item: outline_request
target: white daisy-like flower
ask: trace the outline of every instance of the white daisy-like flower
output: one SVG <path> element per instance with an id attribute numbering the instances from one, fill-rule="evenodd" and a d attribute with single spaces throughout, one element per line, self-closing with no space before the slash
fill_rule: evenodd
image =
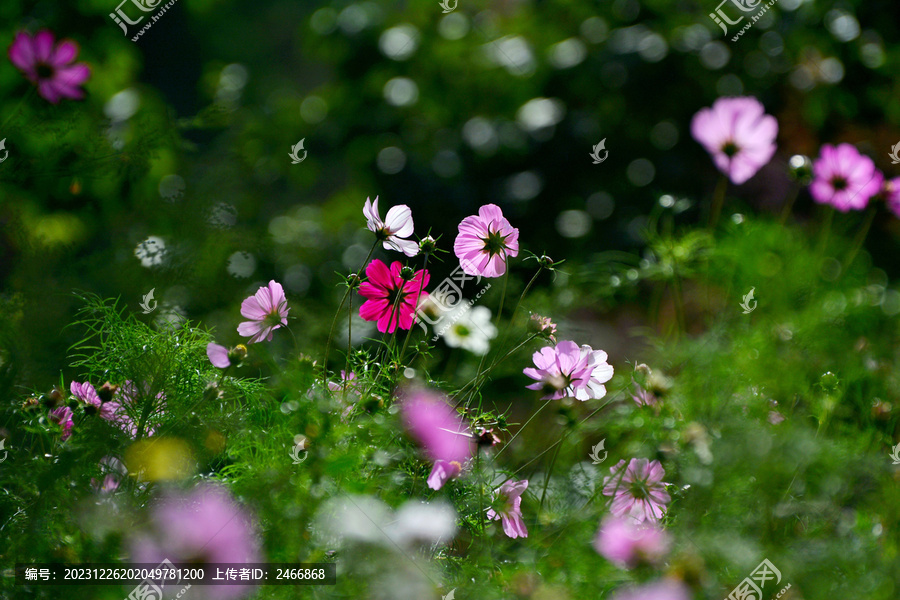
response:
<path id="1" fill-rule="evenodd" d="M 491 312 L 488 308 L 481 306 L 470 308 L 468 303 L 464 301 L 461 306 L 450 318 L 450 323 L 443 331 L 442 336 L 446 344 L 450 347 L 460 347 L 480 356 L 488 353 L 490 346 L 490 340 L 497 336 L 497 329 L 491 322 Z"/>

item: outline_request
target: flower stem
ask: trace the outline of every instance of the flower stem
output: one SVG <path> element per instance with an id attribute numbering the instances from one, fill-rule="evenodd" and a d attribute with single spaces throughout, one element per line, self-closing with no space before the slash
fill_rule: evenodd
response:
<path id="1" fill-rule="evenodd" d="M 844 262 L 842 270 L 846 270 L 853 261 L 861 248 L 873 223 L 877 210 L 873 204 L 868 210 L 863 227 L 858 231 L 853 243 L 853 245 Z"/>
<path id="2" fill-rule="evenodd" d="M 783 225 L 785 224 L 792 211 L 793 206 L 799 194 L 800 189 L 801 189 L 799 185 L 795 185 L 793 193 L 785 204 L 780 217 L 780 224 Z"/>
<path id="3" fill-rule="evenodd" d="M 421 296 L 424 289 L 425 275 L 430 255 L 426 251 L 424 259 L 422 270 L 423 273 L 420 282 L 420 287 L 415 298 L 415 310 L 418 311 Z M 412 329 L 412 325 L 415 324 L 416 318 L 416 313 L 414 310 L 413 317 L 413 322 L 411 324 L 404 341 L 399 357 L 399 362 L 402 364 L 411 335 Z"/>
<path id="4" fill-rule="evenodd" d="M 827 206 L 823 207 L 825 211 L 824 221 L 822 225 L 822 230 L 821 230 L 816 252 L 820 257 L 823 256 L 826 248 L 828 239 L 831 231 L 835 210 Z"/>
<path id="5" fill-rule="evenodd" d="M 710 215 L 708 225 L 708 229 L 715 229 L 724 203 L 725 194 L 727 189 L 727 177 L 723 174 L 721 174 L 715 189 L 712 201 Z"/>

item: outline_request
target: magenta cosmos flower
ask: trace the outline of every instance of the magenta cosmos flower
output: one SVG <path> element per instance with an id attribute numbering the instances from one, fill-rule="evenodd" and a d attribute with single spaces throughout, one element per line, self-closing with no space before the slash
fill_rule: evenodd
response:
<path id="1" fill-rule="evenodd" d="M 474 440 L 468 427 L 458 412 L 447 403 L 443 395 L 433 391 L 421 388 L 404 389 L 398 394 L 403 422 L 410 434 L 423 446 L 425 454 L 429 460 L 462 464 L 471 457 L 474 449 Z"/>
<path id="2" fill-rule="evenodd" d="M 50 412 L 50 421 L 58 425 L 62 428 L 60 439 L 63 441 L 67 440 L 71 435 L 72 429 L 74 425 L 73 418 L 73 410 L 67 406 L 63 406 L 55 409 Z"/>
<path id="3" fill-rule="evenodd" d="M 454 253 L 460 260 L 463 271 L 469 275 L 491 277 L 503 276 L 507 268 L 507 257 L 516 257 L 519 250 L 518 238 L 519 230 L 511 226 L 499 207 L 493 204 L 481 206 L 478 215 L 468 216 L 458 225 L 459 233 L 454 244 Z"/>
<path id="4" fill-rule="evenodd" d="M 766 114 L 763 105 L 753 97 L 718 98 L 710 108 L 704 108 L 694 115 L 691 125 L 692 136 L 711 154 L 718 169 L 727 176 L 735 184 L 742 184 L 753 176 L 759 169 L 770 161 L 776 149 L 775 141 L 778 131 L 778 125 L 775 118 Z"/>
<path id="5" fill-rule="evenodd" d="M 130 557 L 132 562 L 160 564 L 165 558 L 174 563 L 189 563 L 197 567 L 217 563 L 256 563 L 261 561 L 260 550 L 254 525 L 250 516 L 245 509 L 235 502 L 227 490 L 217 485 L 202 484 L 189 491 L 170 494 L 150 509 L 150 521 L 146 530 L 136 535 L 130 542 Z M 252 595 L 254 586 L 236 585 L 215 585 L 204 588 L 207 600 L 234 600 Z"/>
<path id="6" fill-rule="evenodd" d="M 668 551 L 670 542 L 668 534 L 654 522 L 649 522 L 638 525 L 632 519 L 608 515 L 602 522 L 593 543 L 595 550 L 610 561 L 620 566 L 630 568 L 642 561 L 654 563 L 660 560 Z"/>
<path id="7" fill-rule="evenodd" d="M 672 578 L 665 578 L 658 581 L 636 587 L 632 587 L 618 592 L 612 597 L 612 600 L 691 600 L 691 594 L 689 588 L 680 581 Z"/>
<path id="8" fill-rule="evenodd" d="M 882 186 L 883 176 L 869 157 L 860 154 L 854 146 L 844 143 L 836 147 L 827 144 L 822 147 L 820 156 L 813 164 L 813 180 L 810 186 L 810 192 L 816 202 L 830 205 L 838 211 L 860 210 L 866 207 L 871 197 L 878 193 Z"/>
<path id="9" fill-rule="evenodd" d="M 501 519 L 504 532 L 509 538 L 528 537 L 527 529 L 522 518 L 521 507 L 521 496 L 528 487 L 528 480 L 515 481 L 509 480 L 500 486 L 495 492 L 495 499 L 494 508 L 488 509 L 487 514 L 488 519 L 493 520 Z"/>
<path id="10" fill-rule="evenodd" d="M 410 257 L 415 256 L 419 250 L 419 246 L 417 242 L 407 239 L 414 233 L 414 224 L 409 206 L 403 205 L 394 206 L 388 210 L 385 220 L 381 220 L 378 209 L 378 196 L 374 201 L 366 200 L 363 211 L 367 219 L 367 228 L 376 234 L 379 240 L 382 240 L 385 249 L 401 252 Z"/>
<path id="11" fill-rule="evenodd" d="M 360 307 L 359 314 L 365 321 L 377 321 L 377 329 L 383 333 L 393 333 L 398 326 L 402 329 L 410 329 L 415 321 L 415 309 L 418 303 L 419 293 L 428 283 L 430 278 L 427 270 L 418 270 L 411 279 L 406 280 L 400 275 L 403 267 L 399 261 L 393 262 L 389 268 L 379 259 L 370 262 L 366 269 L 367 281 L 360 285 L 359 293 L 367 299 Z M 422 291 L 421 298 L 427 297 L 427 293 Z"/>
<path id="12" fill-rule="evenodd" d="M 287 317 L 290 310 L 281 284 L 271 280 L 267 286 L 260 287 L 254 295 L 247 298 L 241 304 L 241 315 L 250 320 L 239 324 L 237 330 L 240 335 L 250 337 L 249 343 L 257 343 L 264 339 L 271 341 L 274 330 L 287 325 Z"/>
<path id="13" fill-rule="evenodd" d="M 595 351 L 588 345 L 579 346 L 574 342 L 565 340 L 554 346 L 547 346 L 534 353 L 533 357 L 535 368 L 525 368 L 523 372 L 529 377 L 536 380 L 535 384 L 527 385 L 528 389 L 539 390 L 550 388 L 556 391 L 545 396 L 544 399 L 558 399 L 570 396 L 583 401 L 591 398 L 598 399 L 606 395 L 605 383 L 613 377 L 613 367 L 606 362 L 607 354 L 601 350 Z"/>
<path id="14" fill-rule="evenodd" d="M 627 516 L 638 522 L 660 520 L 670 497 L 665 490 L 666 483 L 661 480 L 665 474 L 660 462 L 646 459 L 631 459 L 626 468 L 624 459 L 611 468 L 611 476 L 605 478 L 602 494 L 613 497 L 611 509 L 612 514 L 618 517 Z"/>
<path id="15" fill-rule="evenodd" d="M 80 86 L 90 77 L 90 68 L 84 63 L 73 63 L 78 53 L 78 45 L 72 40 L 63 40 L 56 44 L 53 33 L 47 30 L 42 30 L 32 36 L 25 32 L 18 32 L 8 51 L 8 56 L 13 65 L 23 72 L 28 80 L 35 84 L 41 96 L 55 105 L 63 98 L 80 99 L 84 97 L 84 91 Z"/>

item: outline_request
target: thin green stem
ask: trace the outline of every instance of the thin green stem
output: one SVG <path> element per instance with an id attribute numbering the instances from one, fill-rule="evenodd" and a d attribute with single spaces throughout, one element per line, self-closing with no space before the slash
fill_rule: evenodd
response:
<path id="1" fill-rule="evenodd" d="M 535 333 L 509 351 L 501 357 L 493 360 L 489 367 L 480 376 L 481 377 L 487 377 L 493 369 L 525 345 L 540 335 Z M 463 394 L 464 391 L 471 385 L 478 383 L 479 379 L 479 375 L 478 375 L 470 380 L 461 388 L 457 392 L 454 396 L 454 400 Z"/>
<path id="2" fill-rule="evenodd" d="M 352 285 L 348 285 L 347 289 L 341 302 L 338 309 L 335 314 L 325 348 L 325 353 L 323 361 L 323 378 L 328 376 L 327 366 L 328 357 L 337 321 L 344 305 L 348 298 L 352 290 Z M 376 239 L 361 267 L 356 273 L 356 279 L 359 280 L 360 274 L 367 264 L 379 242 L 380 241 Z"/>
<path id="3" fill-rule="evenodd" d="M 832 227 L 835 211 L 830 207 L 826 206 L 822 208 L 825 212 L 824 220 L 820 234 L 816 252 L 820 257 L 824 255 L 825 251 Z"/>
<path id="4" fill-rule="evenodd" d="M 0 127 L 0 131 L 5 130 L 7 125 L 19 111 L 26 101 L 31 98 L 34 94 L 36 88 L 31 87 L 28 92 L 24 95 L 22 97 L 4 121 Z"/>
<path id="5" fill-rule="evenodd" d="M 716 227 L 721 213 L 724 202 L 728 179 L 724 174 L 720 174 L 719 180 L 715 189 L 712 201 L 710 215 L 708 224 L 708 228 L 712 230 Z"/>
<path id="6" fill-rule="evenodd" d="M 557 445 L 550 464 L 547 474 L 545 478 L 544 486 L 542 491 L 540 503 L 540 508 L 543 509 L 544 502 L 549 483 L 553 470 L 556 461 L 559 455 L 562 445 Z"/>
<path id="7" fill-rule="evenodd" d="M 792 211 L 793 206 L 799 194 L 800 189 L 800 185 L 795 185 L 793 193 L 785 204 L 780 217 L 779 221 L 781 225 L 784 225 L 789 217 Z"/>
<path id="8" fill-rule="evenodd" d="M 417 294 L 415 298 L 415 310 L 413 316 L 413 322 L 408 330 L 400 353 L 399 360 L 402 365 L 403 360 L 411 335 L 412 329 L 412 325 L 415 324 L 416 316 L 416 310 L 418 312 L 419 304 L 425 283 L 425 275 L 430 255 L 426 251 L 422 269 L 423 274 L 420 282 L 420 286 Z"/>
<path id="9" fill-rule="evenodd" d="M 863 227 L 858 231 L 853 243 L 851 250 L 848 254 L 843 264 L 843 272 L 850 266 L 863 245 L 874 220 L 877 210 L 876 206 L 872 205 L 868 210 Z"/>

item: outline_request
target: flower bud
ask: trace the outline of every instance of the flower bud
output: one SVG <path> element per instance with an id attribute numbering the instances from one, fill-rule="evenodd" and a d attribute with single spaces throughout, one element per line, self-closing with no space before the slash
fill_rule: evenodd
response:
<path id="1" fill-rule="evenodd" d="M 100 388 L 96 390 L 99 398 L 103 404 L 110 401 L 119 388 L 119 386 L 111 383 L 107 381 Z"/>
<path id="2" fill-rule="evenodd" d="M 431 236 L 427 236 L 421 240 L 419 246 L 421 252 L 427 254 L 433 253 L 436 248 L 436 240 Z"/>
<path id="3" fill-rule="evenodd" d="M 652 374 L 651 369 L 645 364 L 642 363 L 635 366 L 633 374 L 633 381 L 643 388 L 647 387 L 647 382 Z"/>
<path id="4" fill-rule="evenodd" d="M 551 268 L 554 263 L 553 259 L 546 255 L 542 255 L 538 260 L 539 265 L 545 268 Z"/>
<path id="5" fill-rule="evenodd" d="M 791 157 L 789 161 L 790 173 L 796 180 L 805 185 L 812 179 L 812 163 L 809 157 L 797 154 Z"/>
<path id="6" fill-rule="evenodd" d="M 408 281 L 413 279 L 415 275 L 415 271 L 409 266 L 405 266 L 401 268 L 400 275 L 403 280 Z"/>
<path id="7" fill-rule="evenodd" d="M 247 355 L 248 350 L 246 346 L 242 344 L 239 344 L 231 350 L 228 354 L 228 359 L 232 364 L 236 364 L 241 362 Z"/>

